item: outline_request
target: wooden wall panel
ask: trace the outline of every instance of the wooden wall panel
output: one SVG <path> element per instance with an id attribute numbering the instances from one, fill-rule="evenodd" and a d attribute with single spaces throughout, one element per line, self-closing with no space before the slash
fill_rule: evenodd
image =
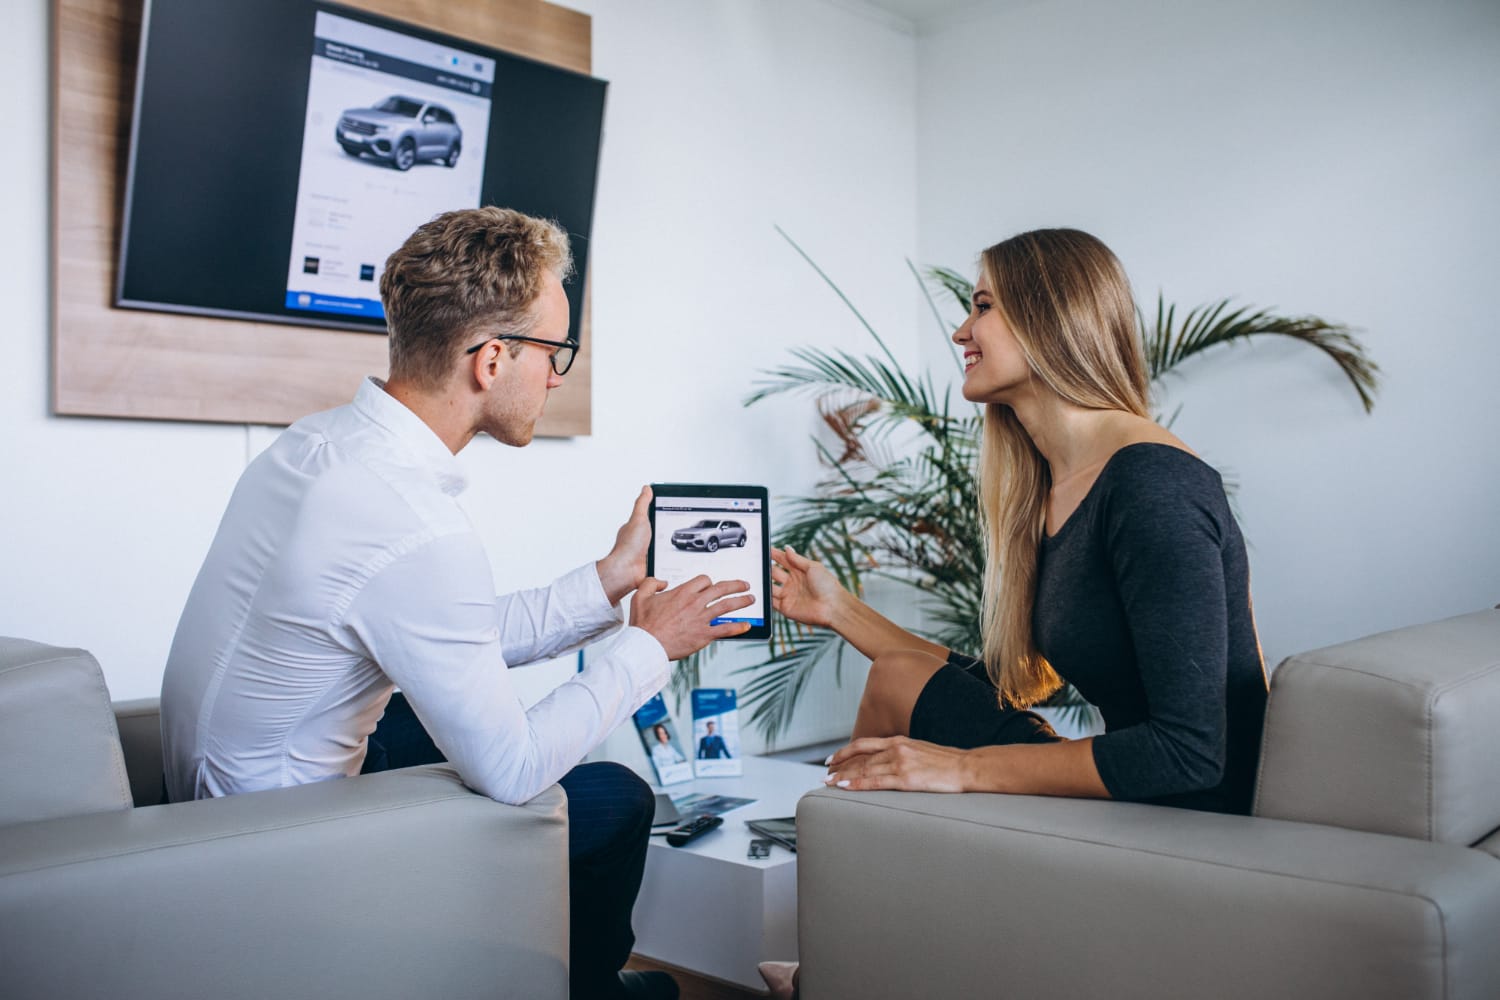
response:
<path id="1" fill-rule="evenodd" d="M 285 425 L 306 414 L 348 402 L 365 374 L 386 374 L 386 338 L 365 333 L 111 308 L 117 263 L 142 0 L 54 0 L 53 409 L 57 414 Z M 591 18 L 539 0 L 352 0 L 351 5 L 586 73 L 591 69 Z M 581 352 L 563 385 L 552 393 L 537 433 L 552 436 L 588 435 L 591 427 L 591 332 L 586 288 Z"/>

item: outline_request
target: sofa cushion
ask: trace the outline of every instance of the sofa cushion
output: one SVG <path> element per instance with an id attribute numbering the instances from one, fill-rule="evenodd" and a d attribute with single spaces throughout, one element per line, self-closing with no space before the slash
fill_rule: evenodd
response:
<path id="1" fill-rule="evenodd" d="M 1500 610 L 1490 610 L 1375 635 L 1291 657 L 1274 672 L 1267 711 L 1255 808 L 1255 815 L 1323 824 L 1471 846 L 1500 826 L 1500 637 Z"/>
<path id="2" fill-rule="evenodd" d="M 132 802 L 114 716 L 100 667 L 92 655 L 83 650 L 59 648 L 21 639 L 0 637 L 0 825 L 129 808 Z"/>

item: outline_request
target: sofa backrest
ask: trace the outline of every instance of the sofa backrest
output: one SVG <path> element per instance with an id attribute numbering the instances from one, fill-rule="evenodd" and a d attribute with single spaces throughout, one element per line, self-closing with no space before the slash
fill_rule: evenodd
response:
<path id="1" fill-rule="evenodd" d="M 0 637 L 0 825 L 130 808 L 132 802 L 114 716 L 100 667 L 92 655 L 80 649 L 59 648 L 18 638 Z"/>
<path id="2" fill-rule="evenodd" d="M 1260 816 L 1318 823 L 1460 845 L 1475 845 L 1500 829 L 1500 610 L 1490 610 L 1387 632 L 1291 657 L 1272 674 L 1254 812 Z"/>

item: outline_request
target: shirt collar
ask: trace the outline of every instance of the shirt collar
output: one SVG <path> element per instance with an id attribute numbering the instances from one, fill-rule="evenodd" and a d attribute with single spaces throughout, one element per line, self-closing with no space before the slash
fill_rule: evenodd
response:
<path id="1" fill-rule="evenodd" d="M 456 497 L 466 489 L 467 481 L 456 458 L 432 429 L 415 413 L 385 390 L 385 381 L 369 375 L 360 385 L 352 405 L 363 416 L 389 433 L 431 472 L 443 494 Z"/>

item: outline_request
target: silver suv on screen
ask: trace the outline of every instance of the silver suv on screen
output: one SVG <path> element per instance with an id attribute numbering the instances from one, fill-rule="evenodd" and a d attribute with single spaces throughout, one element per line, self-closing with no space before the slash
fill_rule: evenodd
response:
<path id="1" fill-rule="evenodd" d="M 344 152 L 355 157 L 369 156 L 384 161 L 404 172 L 421 161 L 437 161 L 451 168 L 457 164 L 462 146 L 462 131 L 451 111 L 444 106 L 401 95 L 392 95 L 372 107 L 348 109 L 343 112 L 336 127 L 335 137 Z"/>
<path id="2" fill-rule="evenodd" d="M 694 549 L 715 552 L 723 545 L 745 546 L 747 539 L 747 534 L 744 528 L 737 520 L 706 519 L 701 520 L 691 527 L 674 531 L 672 535 L 672 544 L 679 549 Z"/>

